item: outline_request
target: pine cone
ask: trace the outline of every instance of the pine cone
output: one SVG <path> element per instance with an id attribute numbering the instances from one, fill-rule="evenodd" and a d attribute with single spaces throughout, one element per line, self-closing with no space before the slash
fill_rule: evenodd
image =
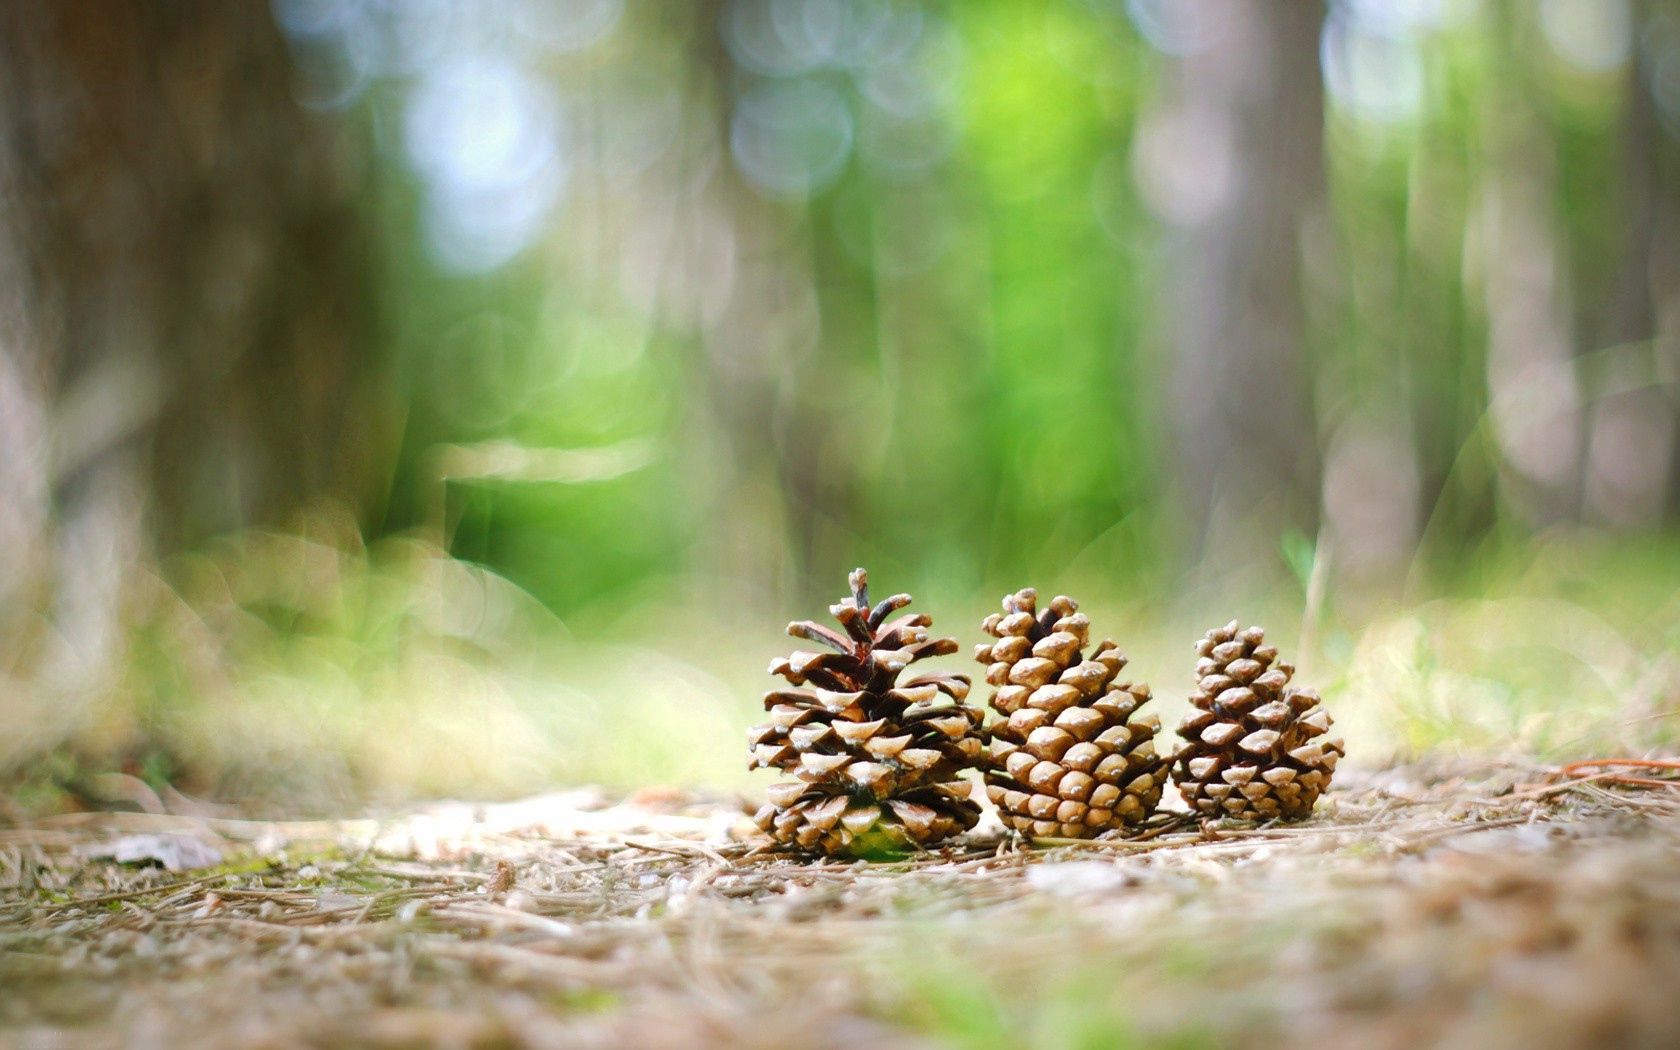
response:
<path id="1" fill-rule="evenodd" d="M 976 657 L 987 666 L 986 679 L 995 689 L 989 705 L 1006 720 L 993 723 L 985 778 L 989 798 L 996 804 L 1005 825 L 1031 835 L 1088 838 L 1107 830 L 1144 821 L 1158 805 L 1167 776 L 1165 759 L 1156 754 L 1153 739 L 1160 727 L 1155 715 L 1134 717 L 1134 712 L 1151 697 L 1147 685 L 1113 682 L 1127 661 L 1111 639 L 1102 641 L 1087 659 L 1080 654 L 1088 643 L 1089 622 L 1072 599 L 1058 595 L 1042 613 L 1036 613 L 1036 592 L 1029 587 L 1003 599 L 1004 613 L 987 616 L 982 628 L 999 641 L 977 647 Z"/>
<path id="2" fill-rule="evenodd" d="M 955 639 L 929 637 L 930 617 L 918 613 L 886 619 L 912 600 L 908 594 L 893 595 L 870 608 L 865 570 L 858 568 L 848 577 L 853 594 L 829 608 L 844 632 L 808 621 L 790 623 L 788 634 L 822 644 L 831 652 L 796 652 L 768 668 L 798 688 L 771 691 L 764 696 L 772 721 L 749 731 L 753 767 L 778 768 L 795 777 L 773 785 L 754 821 L 777 841 L 815 852 L 877 857 L 931 844 L 973 827 L 980 813 L 960 772 L 975 766 L 983 751 L 980 711 L 963 703 L 970 689 L 968 676 L 934 671 L 900 681 L 900 674 L 915 660 L 957 652 Z"/>
<path id="3" fill-rule="evenodd" d="M 1198 690 L 1190 699 L 1196 709 L 1177 730 L 1186 742 L 1176 760 L 1172 775 L 1187 803 L 1201 814 L 1251 820 L 1308 817 L 1344 751 L 1341 740 L 1313 740 L 1327 732 L 1332 723 L 1316 692 L 1288 685 L 1295 667 L 1278 659 L 1277 648 L 1264 644 L 1264 631 L 1258 626 L 1239 631 L 1237 620 L 1211 631 L 1198 644 Z"/>

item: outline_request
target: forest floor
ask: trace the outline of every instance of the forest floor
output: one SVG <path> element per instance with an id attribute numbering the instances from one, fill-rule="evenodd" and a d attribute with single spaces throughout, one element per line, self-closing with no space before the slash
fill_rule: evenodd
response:
<path id="1" fill-rule="evenodd" d="M 1165 816 L 1141 838 L 1035 850 L 983 829 L 943 851 L 900 863 L 809 863 L 743 843 L 740 801 L 652 791 L 616 801 L 582 790 L 509 804 L 435 806 L 372 820 L 281 822 L 126 813 L 77 814 L 0 826 L 0 1046 L 886 1046 L 1112 1047 L 1133 1045 L 1563 1047 L 1680 1046 L 1680 791 L 1653 769 L 1461 763 L 1344 771 L 1309 823 L 1207 831 Z"/>

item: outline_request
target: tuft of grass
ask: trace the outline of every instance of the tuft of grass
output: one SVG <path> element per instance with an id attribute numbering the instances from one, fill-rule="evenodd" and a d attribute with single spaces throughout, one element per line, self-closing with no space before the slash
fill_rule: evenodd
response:
<path id="1" fill-rule="evenodd" d="M 1215 971 L 1214 962 L 1190 946 L 1172 945 L 1159 956 L 1122 950 L 1080 923 L 1047 918 L 1029 930 L 1018 923 L 976 943 L 966 943 L 959 928 L 928 923 L 896 951 L 884 954 L 895 961 L 888 981 L 875 978 L 886 1015 L 906 1029 L 935 1039 L 939 1045 L 977 1050 L 1016 1046 L 1033 1050 L 1124 1050 L 1147 1047 L 1193 1049 L 1218 1045 L 1215 1037 L 1189 1014 L 1167 1019 L 1147 1004 L 1161 978 L 1189 983 L 1204 980 Z M 1015 968 L 1009 965 L 1014 934 L 1029 943 Z M 983 952 L 989 963 L 984 974 L 958 960 L 979 958 Z M 1060 938 L 1060 950 L 1048 955 L 1038 948 Z"/>

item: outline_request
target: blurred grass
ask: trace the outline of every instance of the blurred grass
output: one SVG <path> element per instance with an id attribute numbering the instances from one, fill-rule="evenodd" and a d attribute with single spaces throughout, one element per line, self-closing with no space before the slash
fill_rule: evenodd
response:
<path id="1" fill-rule="evenodd" d="M 1148 994 L 1148 985 L 1163 978 L 1191 983 L 1215 970 L 1220 961 L 1187 945 L 1176 945 L 1167 959 L 1153 959 L 1147 971 L 1138 972 L 1139 959 L 1110 945 L 1098 959 L 1087 953 L 1096 946 L 1085 929 L 1062 929 L 1070 943 L 1080 943 L 1086 951 L 1066 953 L 1057 959 L 1032 958 L 1011 981 L 980 977 L 955 962 L 981 949 L 995 955 L 1008 944 L 965 945 L 961 934 L 931 926 L 903 950 L 920 964 L 879 983 L 887 1014 L 910 1030 L 934 1035 L 942 1046 L 957 1048 L 1031 1047 L 1037 1050 L 1131 1050 L 1148 1046 L 1184 1050 L 1221 1045 L 1217 1037 L 1183 1016 L 1170 1025 L 1151 1024 L 1146 1035 L 1139 1021 L 1156 1011 L 1140 1009 L 1140 997 Z M 1035 928 L 1035 934 L 1069 925 L 1047 914 Z"/>
<path id="2" fill-rule="evenodd" d="M 346 515 L 321 512 L 290 531 L 250 530 L 174 560 L 131 596 L 119 668 L 109 680 L 76 693 L 13 668 L 0 714 L 13 727 L 0 760 L 38 805 L 67 804 L 89 775 L 116 770 L 192 794 L 308 810 L 371 799 L 455 795 L 505 797 L 583 781 L 627 789 L 656 783 L 748 789 L 741 732 L 758 714 L 768 658 L 792 646 L 781 625 L 821 609 L 776 609 L 655 587 L 564 621 L 502 576 L 447 555 L 427 539 L 402 535 L 364 546 Z M 1164 722 L 1179 718 L 1190 676 L 1192 639 L 1231 616 L 1263 624 L 1286 653 L 1298 653 L 1302 679 L 1322 689 L 1349 742 L 1352 762 L 1374 764 L 1426 754 L 1524 754 L 1557 760 L 1673 746 L 1680 723 L 1680 598 L 1668 582 L 1680 577 L 1680 544 L 1562 533 L 1518 549 L 1476 553 L 1476 571 L 1342 593 L 1304 619 L 1306 583 L 1282 555 L 1269 584 L 1250 579 L 1230 595 L 1196 582 L 1155 595 L 1122 591 L 1092 573 L 1073 579 L 1000 581 L 984 591 L 931 581 L 916 607 L 935 613 L 937 627 L 968 644 L 999 593 L 1028 582 L 1080 596 L 1099 631 L 1117 637 L 1133 658 L 1127 674 L 1153 683 Z M 880 574 L 878 586 L 894 589 L 923 583 Z"/>

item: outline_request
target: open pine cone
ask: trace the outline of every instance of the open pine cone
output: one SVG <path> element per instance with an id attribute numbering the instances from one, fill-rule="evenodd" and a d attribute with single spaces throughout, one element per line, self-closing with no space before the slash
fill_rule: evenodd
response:
<path id="1" fill-rule="evenodd" d="M 764 696 L 772 720 L 749 731 L 753 767 L 777 768 L 793 776 L 772 786 L 754 821 L 777 841 L 815 852 L 876 856 L 929 845 L 975 826 L 980 811 L 960 773 L 976 764 L 983 751 L 980 711 L 963 703 L 970 688 L 967 675 L 931 672 L 900 680 L 907 666 L 924 658 L 957 652 L 955 639 L 930 637 L 931 618 L 920 613 L 886 619 L 912 599 L 901 593 L 870 607 L 864 569 L 850 573 L 851 595 L 829 609 L 844 630 L 838 631 L 807 620 L 789 624 L 788 634 L 824 645 L 826 652 L 799 651 L 773 662 L 769 670 L 798 688 L 773 690 Z"/>
<path id="2" fill-rule="evenodd" d="M 998 641 L 977 647 L 976 658 L 987 666 L 986 681 L 996 688 L 989 704 L 1004 720 L 993 724 L 984 781 L 1005 825 L 1033 836 L 1092 837 L 1108 829 L 1140 823 L 1156 809 L 1167 774 L 1152 741 L 1160 726 L 1154 715 L 1134 717 L 1136 710 L 1151 697 L 1147 685 L 1114 682 L 1127 661 L 1111 639 L 1100 642 L 1088 659 L 1081 654 L 1088 643 L 1089 621 L 1072 599 L 1059 595 L 1040 613 L 1030 587 L 1004 598 L 1003 612 L 988 616 L 982 627 Z"/>
<path id="3" fill-rule="evenodd" d="M 1210 631 L 1198 644 L 1198 688 L 1190 700 L 1196 709 L 1177 730 L 1186 741 L 1173 766 L 1173 777 L 1187 803 L 1200 814 L 1251 820 L 1308 817 L 1344 751 L 1341 740 L 1317 740 L 1332 726 L 1316 692 L 1288 685 L 1295 667 L 1278 659 L 1277 648 L 1264 644 L 1264 631 L 1256 626 L 1239 631 L 1237 620 Z"/>

